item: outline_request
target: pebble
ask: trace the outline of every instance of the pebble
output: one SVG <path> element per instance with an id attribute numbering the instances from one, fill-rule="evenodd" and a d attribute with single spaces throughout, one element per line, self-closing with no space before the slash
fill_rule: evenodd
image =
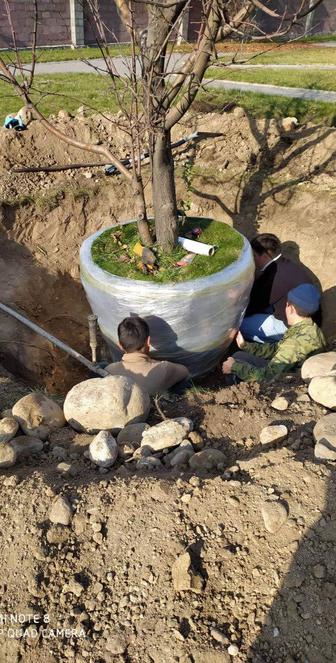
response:
<path id="1" fill-rule="evenodd" d="M 54 502 L 49 512 L 49 519 L 52 523 L 57 524 L 65 525 L 66 526 L 70 524 L 72 519 L 72 509 L 67 499 L 62 496 L 58 496 Z"/>
<path id="2" fill-rule="evenodd" d="M 188 435 L 189 440 L 191 441 L 193 446 L 196 451 L 200 451 L 204 446 L 204 441 L 201 435 L 198 431 L 191 431 Z"/>
<path id="3" fill-rule="evenodd" d="M 284 524 L 288 518 L 288 511 L 285 505 L 280 502 L 268 501 L 263 504 L 261 511 L 265 527 L 267 531 L 273 534 L 277 532 Z"/>
<path id="4" fill-rule="evenodd" d="M 127 643 L 123 636 L 117 633 L 108 636 L 106 643 L 106 650 L 110 653 L 116 656 L 120 656 L 120 655 L 124 654 L 127 648 Z"/>
<path id="5" fill-rule="evenodd" d="M 204 469 L 209 470 L 218 468 L 224 466 L 226 462 L 226 457 L 224 453 L 219 450 L 211 448 L 208 448 L 194 454 L 189 460 L 189 465 L 193 470 L 200 469 Z"/>
<path id="6" fill-rule="evenodd" d="M 178 419 L 167 419 L 149 429 L 144 431 L 142 436 L 141 447 L 148 446 L 153 451 L 158 451 L 180 445 L 193 426 L 191 420 L 184 418 Z"/>
<path id="7" fill-rule="evenodd" d="M 270 425 L 263 428 L 260 434 L 260 443 L 263 445 L 269 444 L 273 442 L 279 442 L 287 438 L 288 432 L 288 428 L 284 425 Z"/>
<path id="8" fill-rule="evenodd" d="M 229 655 L 233 657 L 235 657 L 239 654 L 239 650 L 237 645 L 233 644 L 231 644 L 228 648 L 227 650 Z"/>
<path id="9" fill-rule="evenodd" d="M 278 411 L 284 411 L 289 407 L 289 403 L 287 399 L 282 396 L 278 396 L 280 397 L 277 397 L 272 401 L 271 406 L 272 408 Z"/>
<path id="10" fill-rule="evenodd" d="M 15 436 L 19 428 L 18 422 L 12 417 L 4 417 L 0 422 L 0 444 L 8 442 Z"/>
<path id="11" fill-rule="evenodd" d="M 12 466 L 16 463 L 18 455 L 16 451 L 9 442 L 0 445 L 0 468 L 6 469 Z"/>
<path id="12" fill-rule="evenodd" d="M 318 564 L 313 567 L 313 574 L 315 578 L 320 579 L 324 578 L 326 574 L 326 570 L 323 564 Z"/>
<path id="13" fill-rule="evenodd" d="M 211 637 L 218 642 L 222 644 L 226 644 L 228 643 L 228 639 L 227 638 L 219 629 L 215 628 L 211 628 L 210 633 Z"/>
<path id="14" fill-rule="evenodd" d="M 177 557 L 172 566 L 172 578 L 175 591 L 192 591 L 198 593 L 202 591 L 204 582 L 202 576 L 199 575 L 193 572 L 191 568 L 191 559 L 189 553 L 186 552 Z"/>
<path id="15" fill-rule="evenodd" d="M 19 457 L 25 457 L 31 454 L 38 453 L 42 451 L 44 446 L 42 440 L 38 438 L 31 435 L 21 435 L 14 438 L 10 443 L 17 453 Z"/>

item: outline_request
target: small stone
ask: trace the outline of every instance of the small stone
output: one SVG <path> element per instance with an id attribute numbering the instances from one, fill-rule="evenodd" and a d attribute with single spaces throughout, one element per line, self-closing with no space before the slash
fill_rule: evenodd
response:
<path id="1" fill-rule="evenodd" d="M 0 468 L 5 469 L 11 467 L 16 463 L 17 459 L 17 453 L 15 449 L 9 443 L 5 443 L 0 445 Z"/>
<path id="2" fill-rule="evenodd" d="M 282 527 L 287 520 L 288 516 L 288 511 L 284 504 L 278 501 L 274 502 L 275 501 L 269 502 L 264 503 L 261 510 L 262 515 L 265 527 L 267 531 L 274 534 Z"/>
<path id="3" fill-rule="evenodd" d="M 69 525 L 72 519 L 72 509 L 67 499 L 62 496 L 58 496 L 54 502 L 49 512 L 49 519 L 52 523 L 57 524 L 65 525 L 65 526 Z"/>
<path id="4" fill-rule="evenodd" d="M 68 584 L 65 584 L 62 590 L 62 593 L 69 593 L 73 594 L 77 597 L 80 597 L 83 591 L 84 591 L 84 587 L 77 581 L 73 579 L 71 579 Z"/>
<path id="5" fill-rule="evenodd" d="M 226 462 L 226 457 L 224 453 L 219 450 L 210 448 L 206 448 L 201 451 L 194 454 L 189 460 L 189 466 L 194 470 L 198 469 L 201 470 L 203 469 L 208 470 L 215 469 L 219 467 L 224 466 Z"/>
<path id="6" fill-rule="evenodd" d="M 15 438 L 9 443 L 17 453 L 18 457 L 26 457 L 32 454 L 41 452 L 44 446 L 42 440 L 38 438 L 31 435 L 22 435 Z"/>
<path id="7" fill-rule="evenodd" d="M 0 444 L 8 442 L 15 436 L 19 428 L 18 422 L 12 417 L 6 417 L 0 420 Z"/>
<path id="8" fill-rule="evenodd" d="M 301 376 L 303 380 L 308 381 L 316 377 L 326 376 L 333 372 L 336 372 L 336 351 L 332 351 L 314 355 L 305 360 L 302 366 L 301 371 Z"/>
<path id="9" fill-rule="evenodd" d="M 117 445 L 125 444 L 125 443 L 135 448 L 141 444 L 142 436 L 143 432 L 150 429 L 149 424 L 145 423 L 140 423 L 136 424 L 129 424 L 118 433 L 117 440 Z"/>
<path id="10" fill-rule="evenodd" d="M 282 129 L 286 132 L 293 131 L 298 125 L 298 121 L 296 117 L 286 117 L 281 120 L 281 125 Z"/>
<path id="11" fill-rule="evenodd" d="M 3 485 L 6 487 L 14 488 L 15 487 L 20 483 L 20 481 L 19 477 L 15 475 L 13 475 L 4 478 Z"/>
<path id="12" fill-rule="evenodd" d="M 118 454 L 118 446 L 115 439 L 109 431 L 100 431 L 94 438 L 89 447 L 89 456 L 90 460 L 100 467 L 111 467 L 116 461 Z"/>
<path id="13" fill-rule="evenodd" d="M 270 443 L 283 441 L 287 437 L 288 433 L 288 428 L 284 425 L 270 425 L 263 428 L 260 434 L 260 443 L 263 445 L 270 444 Z"/>
<path id="14" fill-rule="evenodd" d="M 320 377 L 316 377 L 312 379 L 310 383 L 308 388 L 308 392 L 311 398 L 316 402 L 322 405 L 327 408 L 332 410 L 336 409 L 336 372 L 335 374 Z"/>
<path id="15" fill-rule="evenodd" d="M 106 644 L 106 650 L 110 653 L 116 656 L 120 656 L 120 655 L 124 654 L 127 648 L 127 643 L 125 639 L 121 634 L 117 633 L 111 633 L 108 637 Z"/>
<path id="16" fill-rule="evenodd" d="M 170 463 L 171 466 L 174 467 L 187 464 L 189 460 L 194 453 L 195 452 L 188 449 L 181 449 L 181 451 L 178 451 L 171 460 Z"/>
<path id="17" fill-rule="evenodd" d="M 54 544 L 56 545 L 65 543 L 68 539 L 70 535 L 70 531 L 66 528 L 61 525 L 54 525 L 49 528 L 46 535 L 47 540 L 50 544 Z"/>
<path id="18" fill-rule="evenodd" d="M 183 502 L 185 504 L 189 504 L 191 500 L 192 495 L 190 493 L 186 493 L 181 496 L 181 502 Z"/>
<path id="19" fill-rule="evenodd" d="M 198 431 L 191 431 L 188 436 L 195 450 L 196 451 L 200 451 L 204 446 L 204 441 L 201 435 Z"/>
<path id="20" fill-rule="evenodd" d="M 329 460 L 336 460 L 336 413 L 331 413 L 321 418 L 316 424 L 313 431 L 314 438 L 316 443 L 314 451 L 315 457 L 322 460 L 326 459 Z"/>
<path id="21" fill-rule="evenodd" d="M 236 106 L 233 110 L 233 114 L 235 118 L 240 119 L 246 117 L 246 113 L 243 107 Z"/>
<path id="22" fill-rule="evenodd" d="M 143 469 L 147 470 L 152 469 L 162 468 L 162 464 L 159 458 L 157 458 L 153 456 L 147 456 L 143 458 L 142 458 L 138 461 L 136 465 L 137 469 Z"/>
<path id="23" fill-rule="evenodd" d="M 324 578 L 326 574 L 326 570 L 323 564 L 318 564 L 313 567 L 313 574 L 315 578 L 320 579 Z"/>
<path id="24" fill-rule="evenodd" d="M 68 463 L 64 462 L 62 462 L 58 464 L 56 468 L 57 472 L 64 476 L 71 475 L 72 465 Z"/>
<path id="25" fill-rule="evenodd" d="M 233 644 L 231 644 L 228 648 L 228 654 L 233 657 L 235 657 L 239 654 L 239 650 L 237 645 Z"/>
<path id="26" fill-rule="evenodd" d="M 226 644 L 228 643 L 228 639 L 220 630 L 216 628 L 213 628 L 210 630 L 210 634 L 213 639 L 222 644 Z"/>
<path id="27" fill-rule="evenodd" d="M 289 405 L 288 401 L 285 397 L 279 396 L 272 401 L 271 406 L 274 409 L 278 411 L 283 411 L 287 409 Z"/>
<path id="28" fill-rule="evenodd" d="M 182 422 L 177 420 L 169 419 L 165 420 L 158 424 L 143 432 L 141 444 L 141 447 L 148 446 L 153 451 L 158 451 L 180 445 L 180 444 L 188 433 L 190 427 L 188 419 L 181 418 Z"/>
<path id="29" fill-rule="evenodd" d="M 193 422 L 190 418 L 184 417 L 176 417 L 171 420 L 178 422 L 185 430 L 186 436 L 190 434 L 189 433 L 193 431 Z"/>
<path id="30" fill-rule="evenodd" d="M 172 578 L 175 591 L 192 591 L 198 593 L 202 591 L 204 583 L 202 576 L 194 573 L 191 569 L 191 559 L 189 553 L 186 552 L 179 556 L 172 565 Z"/>

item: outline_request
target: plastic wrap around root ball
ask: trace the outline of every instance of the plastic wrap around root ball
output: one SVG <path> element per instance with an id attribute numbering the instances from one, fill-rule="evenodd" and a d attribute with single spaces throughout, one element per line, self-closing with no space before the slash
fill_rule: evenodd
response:
<path id="1" fill-rule="evenodd" d="M 98 317 L 98 324 L 111 352 L 112 359 L 117 362 L 122 355 L 118 347 L 117 325 L 126 317 L 136 315 L 143 317 L 149 323 L 151 342 L 151 356 L 157 359 L 165 359 L 186 365 L 192 376 L 204 374 L 216 366 L 240 325 L 248 300 L 254 276 L 254 264 L 250 246 L 245 238 L 239 259 L 222 270 L 209 276 L 180 283 L 160 284 L 114 276 L 97 266 L 92 259 L 91 250 L 94 241 L 106 228 L 84 240 L 80 251 L 81 279 L 92 310 Z"/>

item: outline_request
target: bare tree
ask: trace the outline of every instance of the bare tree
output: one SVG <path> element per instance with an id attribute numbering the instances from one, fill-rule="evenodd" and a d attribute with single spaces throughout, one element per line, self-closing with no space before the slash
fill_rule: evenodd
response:
<path id="1" fill-rule="evenodd" d="M 116 72 L 109 45 L 112 40 L 101 14 L 99 0 L 82 0 L 93 26 L 111 84 L 111 89 L 116 96 L 124 118 L 115 122 L 129 137 L 132 167 L 128 169 L 107 145 L 95 145 L 79 141 L 65 134 L 41 113 L 33 95 L 36 88 L 34 82 L 37 57 L 37 36 L 39 0 L 29 0 L 34 14 L 34 26 L 32 44 L 32 64 L 28 72 L 22 63 L 13 24 L 10 0 L 3 0 L 12 36 L 12 48 L 15 56 L 12 63 L 0 56 L 0 78 L 12 86 L 45 127 L 59 139 L 75 147 L 98 154 L 110 162 L 131 182 L 140 237 L 145 246 L 155 241 L 166 251 L 170 251 L 177 239 L 177 210 L 173 160 L 171 144 L 171 131 L 189 109 L 201 87 L 206 70 L 217 58 L 217 42 L 230 38 L 243 41 L 267 39 L 271 42 L 290 34 L 295 26 L 300 28 L 302 20 L 324 0 L 294 0 L 290 3 L 272 0 L 199 0 L 200 17 L 195 44 L 191 52 L 177 61 L 173 56 L 173 49 L 179 25 L 188 11 L 192 0 L 114 0 L 121 19 L 129 34 L 132 55 L 128 58 L 126 74 L 120 79 Z M 155 238 L 149 228 L 144 191 L 143 163 L 140 156 L 145 145 L 149 153 L 155 226 Z M 141 31 L 137 23 L 138 8 L 145 8 L 147 15 L 147 28 Z M 261 28 L 263 16 L 272 20 L 272 29 L 268 32 Z"/>

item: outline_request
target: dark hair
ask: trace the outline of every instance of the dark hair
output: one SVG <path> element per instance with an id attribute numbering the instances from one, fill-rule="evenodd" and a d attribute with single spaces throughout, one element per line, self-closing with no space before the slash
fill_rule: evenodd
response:
<path id="1" fill-rule="evenodd" d="M 288 299 L 288 304 L 289 304 L 294 307 L 295 311 L 296 311 L 297 315 L 303 318 L 307 318 L 311 317 L 311 314 L 306 311 L 302 308 L 298 306 L 292 302 Z"/>
<path id="2" fill-rule="evenodd" d="M 255 236 L 251 241 L 251 246 L 253 251 L 259 255 L 267 254 L 272 257 L 276 257 L 280 253 L 281 249 L 281 243 L 279 239 L 276 235 L 269 233 L 265 233 Z"/>
<path id="3" fill-rule="evenodd" d="M 147 322 L 143 319 L 139 317 L 127 317 L 118 325 L 118 333 L 119 343 L 126 352 L 135 352 L 141 350 L 144 346 L 149 335 L 149 328 Z"/>

